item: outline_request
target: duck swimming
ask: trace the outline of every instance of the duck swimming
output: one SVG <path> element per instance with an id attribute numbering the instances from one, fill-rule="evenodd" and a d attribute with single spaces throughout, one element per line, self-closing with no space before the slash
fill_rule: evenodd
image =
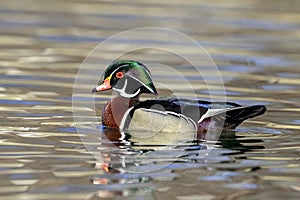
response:
<path id="1" fill-rule="evenodd" d="M 161 132 L 167 131 L 178 132 L 186 132 L 193 131 L 199 133 L 204 132 L 212 128 L 218 127 L 224 129 L 234 129 L 246 119 L 255 117 L 261 115 L 266 111 L 266 107 L 263 105 L 242 106 L 232 102 L 210 102 L 201 100 L 187 99 L 180 99 L 172 97 L 168 98 L 158 98 L 140 101 L 140 94 L 147 93 L 157 95 L 157 91 L 153 83 L 151 74 L 148 68 L 140 62 L 129 60 L 113 62 L 105 71 L 103 80 L 92 90 L 93 93 L 113 89 L 116 94 L 105 106 L 102 113 L 102 123 L 104 127 L 115 128 L 121 130 L 133 130 Z"/>

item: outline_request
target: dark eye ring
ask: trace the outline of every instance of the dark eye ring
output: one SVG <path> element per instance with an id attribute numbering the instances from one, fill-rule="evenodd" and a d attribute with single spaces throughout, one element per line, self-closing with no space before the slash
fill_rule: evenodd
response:
<path id="1" fill-rule="evenodd" d="M 124 77 L 124 73 L 122 72 L 117 72 L 115 76 L 117 77 L 115 78 L 119 78 L 119 79 Z"/>

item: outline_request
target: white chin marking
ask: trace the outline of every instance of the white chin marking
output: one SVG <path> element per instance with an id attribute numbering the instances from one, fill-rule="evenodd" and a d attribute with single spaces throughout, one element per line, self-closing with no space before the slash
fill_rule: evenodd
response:
<path id="1" fill-rule="evenodd" d="M 129 94 L 125 92 L 125 91 L 127 84 L 127 79 L 125 79 L 125 83 L 123 87 L 124 88 L 119 89 L 115 88 L 113 88 L 113 90 L 119 92 L 120 95 L 126 98 L 132 98 L 136 96 L 140 93 L 140 88 L 134 93 L 133 94 Z"/>
<path id="2" fill-rule="evenodd" d="M 140 92 L 140 89 L 139 89 L 133 94 L 129 94 L 124 91 L 120 91 L 120 89 L 116 89 L 112 88 L 116 91 L 119 92 L 120 96 L 128 98 L 132 98 L 137 96 Z"/>

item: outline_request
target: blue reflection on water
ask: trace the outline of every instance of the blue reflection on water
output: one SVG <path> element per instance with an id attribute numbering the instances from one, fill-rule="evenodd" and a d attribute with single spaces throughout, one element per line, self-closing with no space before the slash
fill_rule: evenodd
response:
<path id="1" fill-rule="evenodd" d="M 42 102 L 32 101 L 16 100 L 0 100 L 0 104 L 4 104 L 19 105 L 53 105 L 53 103 L 47 102 Z"/>

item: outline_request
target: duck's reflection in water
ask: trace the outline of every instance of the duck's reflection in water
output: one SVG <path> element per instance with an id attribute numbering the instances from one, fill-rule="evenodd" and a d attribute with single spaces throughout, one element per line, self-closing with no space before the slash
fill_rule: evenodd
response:
<path id="1" fill-rule="evenodd" d="M 213 144 L 202 144 L 202 140 L 197 139 L 197 134 L 193 133 L 173 133 L 169 132 L 155 134 L 146 132 L 139 132 L 121 133 L 118 129 L 104 128 L 103 127 L 102 132 L 101 146 L 100 151 L 102 159 L 102 163 L 97 163 L 95 167 L 99 169 L 102 169 L 105 174 L 130 172 L 133 173 L 146 173 L 162 169 L 172 163 L 177 162 L 186 162 L 186 156 L 193 154 L 197 154 L 207 155 L 209 148 L 213 148 Z M 105 182 L 105 181 L 99 179 L 98 184 Z"/>
<path id="2" fill-rule="evenodd" d="M 220 156 L 227 154 L 238 154 L 256 148 L 265 148 L 262 146 L 258 146 L 257 144 L 264 141 L 255 139 L 255 146 L 250 146 L 253 141 L 244 139 L 240 136 L 236 136 L 234 131 L 223 131 L 220 138 L 215 138 L 209 136 L 210 140 L 205 140 L 199 139 L 199 134 L 193 135 L 191 140 L 191 133 L 184 136 L 182 134 L 167 133 L 146 137 L 144 133 L 122 133 L 117 129 L 102 128 L 101 146 L 99 144 L 99 152 L 102 158 L 101 162 L 97 162 L 94 167 L 99 170 L 99 175 L 92 179 L 92 183 L 98 185 L 111 185 L 107 189 L 107 195 L 124 195 L 134 191 L 138 187 L 145 186 L 152 178 L 158 174 L 167 173 L 170 177 L 173 170 L 184 167 L 185 168 L 209 167 L 209 162 L 212 162 L 213 157 L 216 156 L 216 162 L 219 162 Z M 202 135 L 203 138 L 208 137 L 208 135 Z M 212 150 L 216 153 L 209 154 Z M 102 190 L 101 196 L 105 194 Z M 244 145 L 245 142 L 249 144 Z"/>

